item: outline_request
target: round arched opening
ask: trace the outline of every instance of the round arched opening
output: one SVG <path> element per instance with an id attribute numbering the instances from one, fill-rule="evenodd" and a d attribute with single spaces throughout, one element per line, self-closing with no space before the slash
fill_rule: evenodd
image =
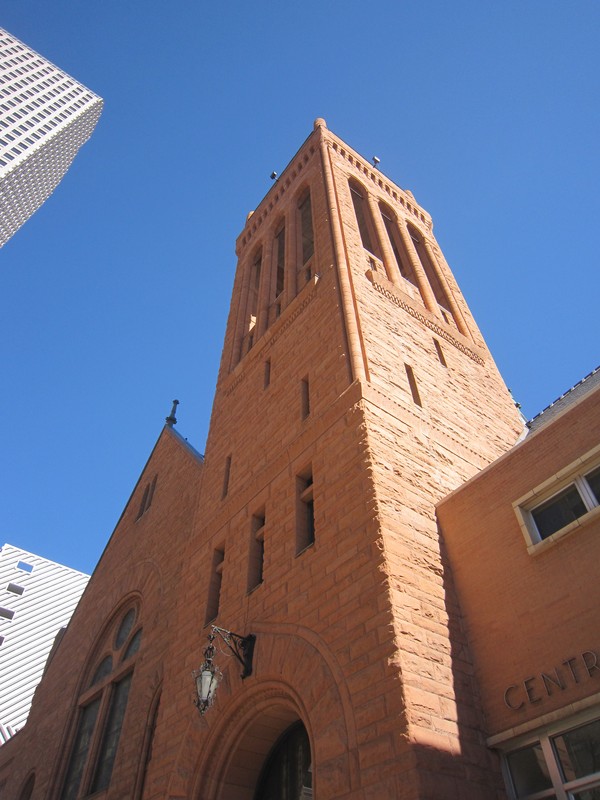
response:
<path id="1" fill-rule="evenodd" d="M 302 722 L 298 721 L 288 728 L 279 738 L 270 752 L 263 767 L 254 796 L 254 800 L 307 800 L 313 797 L 312 786 L 312 763 L 309 738 L 306 730 Z"/>

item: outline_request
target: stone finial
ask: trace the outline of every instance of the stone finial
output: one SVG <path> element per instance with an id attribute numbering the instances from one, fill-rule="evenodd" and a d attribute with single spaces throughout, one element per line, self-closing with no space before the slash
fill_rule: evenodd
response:
<path id="1" fill-rule="evenodd" d="M 177 420 L 175 415 L 176 411 L 179 401 L 174 399 L 170 415 L 165 419 L 166 424 L 171 427 L 177 423 Z"/>
<path id="2" fill-rule="evenodd" d="M 327 127 L 326 121 L 322 118 L 316 118 L 314 122 L 314 128 L 315 130 L 320 127 L 324 128 L 328 128 Z"/>

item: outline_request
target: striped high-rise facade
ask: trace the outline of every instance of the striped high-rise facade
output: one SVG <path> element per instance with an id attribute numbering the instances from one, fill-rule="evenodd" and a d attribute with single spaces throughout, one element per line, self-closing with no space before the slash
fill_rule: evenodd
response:
<path id="1" fill-rule="evenodd" d="M 58 634 L 67 624 L 89 579 L 87 575 L 5 543 L 0 550 L 0 745 L 25 724 L 35 689 L 41 678 L 49 655 Z"/>
<path id="2" fill-rule="evenodd" d="M 4 30 L 0 28 L 0 247 L 10 238 L 52 193 L 70 166 L 80 148 L 91 136 L 102 110 L 102 99 Z"/>

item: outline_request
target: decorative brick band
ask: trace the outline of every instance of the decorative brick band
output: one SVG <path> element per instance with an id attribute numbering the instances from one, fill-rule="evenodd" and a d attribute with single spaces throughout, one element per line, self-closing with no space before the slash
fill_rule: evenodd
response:
<path id="1" fill-rule="evenodd" d="M 485 362 L 477 353 L 459 341 L 443 328 L 407 303 L 388 288 L 377 282 L 372 271 L 370 271 L 366 274 L 376 290 L 410 315 L 419 321 L 476 363 L 483 366 Z"/>

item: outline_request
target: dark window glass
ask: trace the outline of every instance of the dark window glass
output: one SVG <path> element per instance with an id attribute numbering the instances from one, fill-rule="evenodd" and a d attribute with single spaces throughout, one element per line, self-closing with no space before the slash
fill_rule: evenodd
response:
<path id="1" fill-rule="evenodd" d="M 61 800 L 74 800 L 77 796 L 82 774 L 89 748 L 92 734 L 96 720 L 100 703 L 99 697 L 81 711 L 80 719 L 73 749 L 62 793 Z"/>
<path id="2" fill-rule="evenodd" d="M 600 771 L 600 721 L 596 721 L 553 738 L 553 743 L 561 768 L 564 780 L 569 781 L 584 777 Z"/>
<path id="3" fill-rule="evenodd" d="M 595 497 L 596 502 L 600 504 L 600 467 L 592 471 L 592 472 L 585 476 L 585 478 L 593 493 Z"/>
<path id="4" fill-rule="evenodd" d="M 23 595 L 24 591 L 24 587 L 21 586 L 17 584 L 10 582 L 7 587 L 7 591 L 8 591 L 17 595 Z"/>
<path id="5" fill-rule="evenodd" d="M 112 657 L 109 655 L 104 658 L 100 663 L 97 668 L 94 674 L 90 683 L 90 687 L 95 685 L 101 681 L 105 677 L 111 673 L 112 669 Z"/>
<path id="6" fill-rule="evenodd" d="M 310 745 L 307 733 L 302 723 L 296 723 L 283 734 L 269 755 L 261 774 L 254 800 L 307 800 L 313 797 L 312 788 L 312 775 Z"/>
<path id="7" fill-rule="evenodd" d="M 600 800 L 600 786 L 597 787 L 573 793 L 569 793 L 569 797 L 573 800 Z"/>
<path id="8" fill-rule="evenodd" d="M 8 620 L 12 620 L 15 614 L 16 613 L 12 610 L 2 607 L 0 607 L 0 618 L 6 619 Z"/>
<path id="9" fill-rule="evenodd" d="M 530 794 L 547 789 L 552 788 L 552 784 L 540 743 L 511 753 L 507 757 L 507 761 L 514 786 L 517 798 L 523 798 Z"/>
<path id="10" fill-rule="evenodd" d="M 115 649 L 119 649 L 124 644 L 132 629 L 136 616 L 136 612 L 134 608 L 131 608 L 126 614 L 122 621 L 117 633 L 115 641 Z"/>
<path id="11" fill-rule="evenodd" d="M 92 792 L 103 790 L 108 787 L 114 763 L 123 720 L 125 713 L 132 674 L 130 673 L 115 685 L 108 715 L 108 719 L 98 757 L 94 779 L 92 785 Z"/>
<path id="12" fill-rule="evenodd" d="M 139 629 L 134 635 L 128 645 L 123 656 L 123 660 L 126 660 L 131 657 L 138 652 L 141 643 L 142 633 L 142 629 Z"/>
<path id="13" fill-rule="evenodd" d="M 544 503 L 532 510 L 531 513 L 541 538 L 546 538 L 585 514 L 587 510 L 576 487 L 571 485 Z"/>

